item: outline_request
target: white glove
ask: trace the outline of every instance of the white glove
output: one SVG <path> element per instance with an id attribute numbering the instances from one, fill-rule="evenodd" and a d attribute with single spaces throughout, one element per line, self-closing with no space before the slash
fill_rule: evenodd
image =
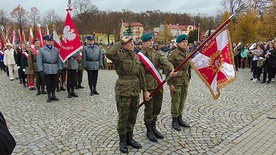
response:
<path id="1" fill-rule="evenodd" d="M 25 70 L 27 69 L 23 69 L 23 72 L 27 71 Z"/>
<path id="2" fill-rule="evenodd" d="M 20 66 L 17 66 L 17 69 L 20 69 Z"/>

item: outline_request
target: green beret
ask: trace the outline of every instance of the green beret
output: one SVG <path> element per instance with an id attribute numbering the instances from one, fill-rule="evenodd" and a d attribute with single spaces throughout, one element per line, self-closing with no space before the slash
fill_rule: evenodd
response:
<path id="1" fill-rule="evenodd" d="M 142 42 L 145 42 L 150 40 L 154 38 L 153 37 L 152 33 L 144 33 L 141 37 Z"/>
<path id="2" fill-rule="evenodd" d="M 183 35 L 179 35 L 176 40 L 176 43 L 179 43 L 184 40 L 188 40 L 188 36 L 185 34 L 181 34 Z"/>

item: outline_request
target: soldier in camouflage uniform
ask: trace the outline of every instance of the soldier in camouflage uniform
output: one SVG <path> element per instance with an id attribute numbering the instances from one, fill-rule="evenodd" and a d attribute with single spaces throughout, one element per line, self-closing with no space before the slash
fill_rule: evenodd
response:
<path id="1" fill-rule="evenodd" d="M 147 134 L 146 134 L 150 141 L 156 142 L 159 140 L 156 138 L 163 139 L 164 135 L 159 132 L 156 128 L 156 125 L 157 117 L 160 113 L 162 105 L 163 95 L 163 89 L 159 89 L 152 97 L 152 99 L 145 103 L 144 116 L 144 120 L 147 130 Z M 160 67 L 163 68 L 169 72 L 172 77 L 176 74 L 173 70 L 173 66 L 167 59 L 162 56 L 160 51 L 155 51 L 153 48 L 153 43 L 154 43 L 152 34 L 150 33 L 146 33 L 142 35 L 141 39 L 143 42 L 143 47 L 140 52 L 141 52 L 149 59 L 161 76 L 161 74 L 159 71 Z M 151 92 L 158 86 L 158 82 L 157 81 L 151 73 L 148 68 L 144 65 L 146 82 L 148 91 Z"/>
<path id="2" fill-rule="evenodd" d="M 185 123 L 182 119 L 182 114 L 186 99 L 187 95 L 188 87 L 189 82 L 191 78 L 191 68 L 189 63 L 187 63 L 181 67 L 178 71 L 178 72 L 177 76 L 169 79 L 167 84 L 169 85 L 171 96 L 172 97 L 171 102 L 171 108 L 172 122 L 172 126 L 175 130 L 179 131 L 181 130 L 180 126 L 186 127 L 190 127 L 189 124 Z M 179 66 L 180 63 L 189 56 L 189 53 L 187 49 L 187 43 L 188 43 L 187 39 L 188 39 L 187 35 L 183 34 L 178 36 L 176 40 L 177 46 L 177 48 L 173 50 L 168 58 L 169 62 L 171 62 L 174 66 L 175 67 Z"/>
<path id="3" fill-rule="evenodd" d="M 37 62 L 37 58 L 38 50 L 40 47 L 40 42 L 39 40 L 35 40 L 34 43 L 34 49 L 31 49 L 29 53 L 28 60 L 28 65 L 31 72 L 34 72 L 36 80 L 37 94 L 38 95 L 42 94 L 46 94 L 45 87 L 45 78 L 40 76 L 38 72 Z"/>
<path id="4" fill-rule="evenodd" d="M 119 76 L 119 79 L 117 79 L 115 86 L 116 101 L 118 114 L 119 114 L 118 118 L 117 131 L 119 135 L 120 139 L 119 147 L 122 153 L 127 153 L 128 149 L 127 145 L 131 145 L 133 147 L 138 149 L 141 148 L 141 144 L 137 142 L 133 138 L 133 129 L 136 122 L 136 119 L 139 107 L 139 96 L 141 89 L 144 91 L 145 99 L 149 101 L 149 92 L 148 92 L 145 84 L 145 80 L 143 67 L 138 57 L 134 52 L 134 45 L 133 41 L 130 36 L 124 36 L 121 41 L 116 43 L 113 47 L 109 49 L 106 55 L 110 60 L 114 63 L 116 72 Z"/>

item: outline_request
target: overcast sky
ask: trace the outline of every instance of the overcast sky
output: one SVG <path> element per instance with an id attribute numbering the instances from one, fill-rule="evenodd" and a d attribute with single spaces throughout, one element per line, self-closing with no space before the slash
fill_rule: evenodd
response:
<path id="1" fill-rule="evenodd" d="M 208 15 L 216 15 L 220 6 L 220 0 L 91 0 L 91 2 L 97 6 L 99 10 L 108 11 L 120 11 L 123 9 L 127 9 L 136 12 L 151 10 L 157 10 L 174 12 L 183 13 L 183 12 L 188 13 L 194 14 L 201 13 Z M 2 9 L 9 13 L 19 4 L 28 11 L 30 11 L 30 8 L 35 6 L 40 10 L 40 14 L 43 15 L 46 10 L 54 9 L 61 17 L 65 17 L 65 9 L 67 6 L 68 0 L 0 0 L 0 9 Z M 74 0 L 71 0 L 73 4 Z"/>

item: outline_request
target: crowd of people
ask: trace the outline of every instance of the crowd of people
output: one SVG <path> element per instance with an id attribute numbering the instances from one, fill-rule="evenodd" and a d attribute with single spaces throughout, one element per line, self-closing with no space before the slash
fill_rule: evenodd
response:
<path id="1" fill-rule="evenodd" d="M 246 65 L 246 63 L 248 67 L 252 73 L 252 77 L 250 79 L 255 83 L 259 81 L 260 81 L 261 84 L 266 83 L 268 84 L 275 80 L 276 60 L 276 46 L 274 41 L 270 41 L 266 42 L 257 42 L 250 45 L 248 44 L 244 45 L 241 43 L 238 44 L 234 43 L 233 44 L 234 59 L 235 63 L 236 71 L 240 69 L 245 69 Z"/>

